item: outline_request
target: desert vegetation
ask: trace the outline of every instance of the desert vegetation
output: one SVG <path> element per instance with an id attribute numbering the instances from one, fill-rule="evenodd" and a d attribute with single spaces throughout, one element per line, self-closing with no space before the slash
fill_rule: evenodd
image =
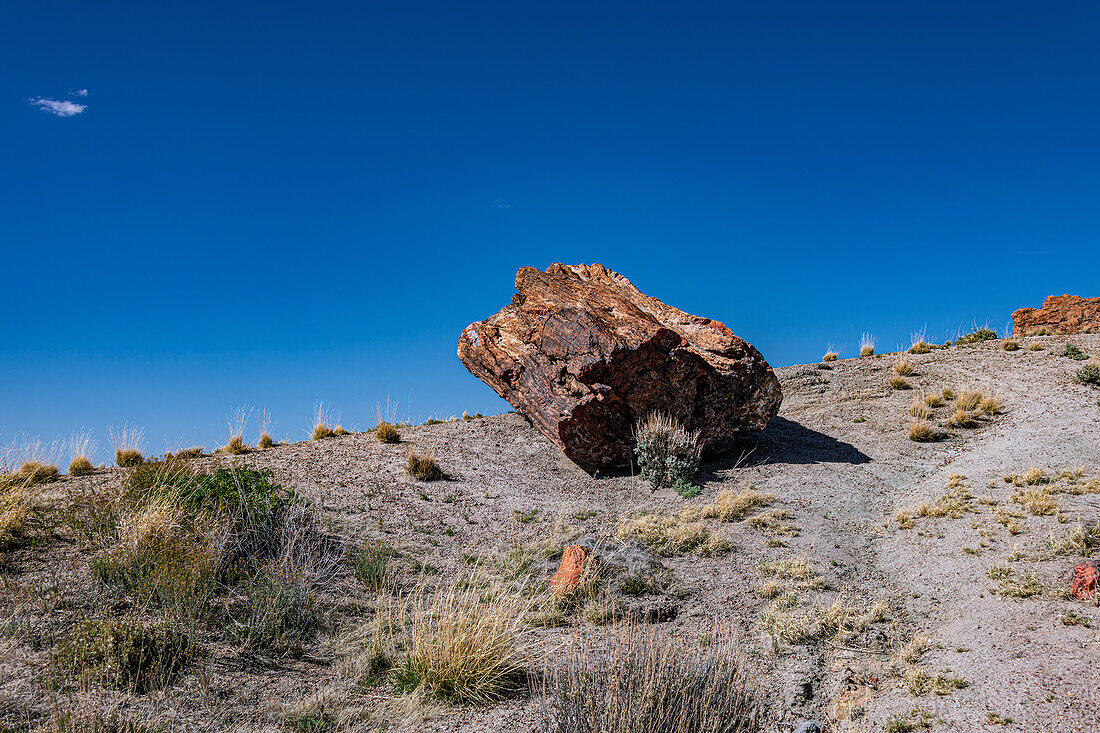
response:
<path id="1" fill-rule="evenodd" d="M 145 443 L 144 438 L 144 428 L 131 426 L 127 423 L 120 426 L 115 426 L 108 428 L 108 435 L 114 452 L 116 465 L 125 468 L 131 468 L 142 464 L 145 459 L 143 452 Z"/>
<path id="2" fill-rule="evenodd" d="M 693 480 L 699 468 L 702 447 L 698 431 L 687 430 L 672 416 L 659 412 L 654 412 L 638 422 L 634 429 L 635 453 L 642 477 L 655 489 L 671 487 L 683 496 L 690 496 L 698 492 Z"/>

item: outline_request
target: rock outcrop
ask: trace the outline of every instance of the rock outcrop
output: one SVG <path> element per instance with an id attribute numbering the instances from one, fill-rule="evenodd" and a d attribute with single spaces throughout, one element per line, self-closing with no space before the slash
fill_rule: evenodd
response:
<path id="1" fill-rule="evenodd" d="M 1093 332 L 1100 332 L 1100 297 L 1088 298 L 1072 295 L 1048 296 L 1040 309 L 1020 308 L 1013 313 L 1013 335 L 1019 337 L 1033 335 L 1066 335 Z"/>
<path id="2" fill-rule="evenodd" d="M 688 428 L 700 431 L 704 453 L 714 453 L 730 447 L 737 438 L 763 429 L 778 411 L 782 398 L 779 382 L 759 352 L 718 321 L 690 315 L 641 293 L 624 277 L 597 264 L 570 266 L 555 263 L 544 272 L 530 267 L 518 270 L 512 303 L 488 319 L 468 325 L 458 341 L 458 356 L 469 371 L 493 388 L 574 461 L 588 468 L 626 465 L 632 460 L 631 435 L 635 421 L 655 410 L 666 411 Z"/>

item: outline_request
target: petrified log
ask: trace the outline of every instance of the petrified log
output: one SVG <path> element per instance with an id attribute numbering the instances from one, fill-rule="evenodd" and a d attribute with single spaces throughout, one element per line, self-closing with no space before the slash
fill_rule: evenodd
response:
<path id="1" fill-rule="evenodd" d="M 631 459 L 631 434 L 635 421 L 655 410 L 668 412 L 688 428 L 700 431 L 704 452 L 713 453 L 729 448 L 738 437 L 763 429 L 777 413 L 783 396 L 778 380 L 760 353 L 718 321 L 687 314 L 641 293 L 626 278 L 598 264 L 570 266 L 555 263 L 544 272 L 529 267 L 518 270 L 512 303 L 485 321 L 469 324 L 458 340 L 458 356 L 469 371 L 489 385 L 577 463 L 589 468 L 627 465 Z"/>
<path id="2" fill-rule="evenodd" d="M 1093 332 L 1100 332 L 1100 297 L 1088 298 L 1072 295 L 1048 296 L 1040 309 L 1022 308 L 1015 311 L 1013 315 L 1013 336 L 1046 335 L 1066 335 Z"/>

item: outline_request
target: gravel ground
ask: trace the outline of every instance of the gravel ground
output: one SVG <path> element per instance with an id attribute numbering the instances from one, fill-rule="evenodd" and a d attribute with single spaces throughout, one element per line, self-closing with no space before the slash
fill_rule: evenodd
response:
<path id="1" fill-rule="evenodd" d="M 889 386 L 895 355 L 777 369 L 786 396 L 778 418 L 734 455 L 704 465 L 701 494 L 689 502 L 706 503 L 724 489 L 769 491 L 800 531 L 796 536 L 769 537 L 744 521 L 708 524 L 732 544 L 731 553 L 713 558 L 681 553 L 661 560 L 687 590 L 673 619 L 660 624 L 670 632 L 696 638 L 720 624 L 733 627 L 777 708 L 780 731 L 807 717 L 829 722 L 831 730 L 878 731 L 894 716 L 921 718 L 942 731 L 1069 731 L 1093 729 L 1100 714 L 1100 612 L 1094 604 L 1064 598 L 1075 556 L 1043 553 L 1050 535 L 1100 520 L 1100 493 L 1059 494 L 1060 516 L 1032 516 L 1010 500 L 1017 488 L 1000 477 L 1038 467 L 1052 473 L 1082 466 L 1086 478 L 1100 478 L 1100 390 L 1071 383 L 1079 363 L 1056 355 L 1065 338 L 1031 338 L 1046 349 L 1005 351 L 1000 340 L 905 357 L 915 366 L 911 391 Z M 414 581 L 440 582 L 469 572 L 462 556 L 495 557 L 517 543 L 580 535 L 610 540 L 620 519 L 646 511 L 677 511 L 686 501 L 669 490 L 654 492 L 632 475 L 588 476 L 518 416 L 512 414 L 401 429 L 403 444 L 382 445 L 367 433 L 278 447 L 241 456 L 199 459 L 209 465 L 237 462 L 265 468 L 319 507 L 334 532 L 354 542 L 380 539 L 440 573 Z M 229 648 L 215 648 L 203 680 L 190 678 L 156 699 L 158 714 L 182 730 L 276 730 L 281 710 L 337 682 L 332 659 L 340 650 L 330 639 L 296 660 L 253 660 Z M 881 600 L 890 608 L 885 617 L 843 641 L 824 634 L 792 647 L 775 646 L 759 620 L 769 603 L 753 591 L 765 578 L 759 563 L 804 555 L 828 585 L 804 598 L 805 610 L 841 597 L 867 605 Z M 27 603 L 20 607 L 29 620 L 51 616 L 55 627 L 114 603 L 86 577 L 86 559 L 70 544 L 46 551 L 26 549 L 13 554 L 8 609 L 20 594 L 35 594 L 50 584 L 77 597 L 34 616 Z M 992 390 L 1004 409 L 971 428 L 951 428 L 948 408 L 938 408 L 933 419 L 946 436 L 929 444 L 908 440 L 913 394 L 940 392 L 944 387 Z M 520 698 L 491 708 L 440 708 L 413 726 L 427 730 L 512 731 L 537 730 L 536 703 Z M 27 700 L 48 658 L 48 643 L 20 638 L 0 643 L 0 707 L 18 705 L 41 712 L 42 701 Z M 917 633 L 930 637 L 930 648 L 916 664 L 930 672 L 962 676 L 969 684 L 946 695 L 914 694 L 890 668 L 897 648 Z M 900 529 L 895 514 L 946 494 L 953 473 L 975 497 L 962 518 L 915 517 L 913 528 Z M 990 568 L 1007 564 L 1015 573 L 1035 573 L 1045 591 L 1024 600 L 996 594 Z M 409 446 L 432 451 L 448 476 L 443 482 L 415 482 L 402 469 Z M 536 640 L 547 651 L 570 637 L 573 628 L 539 629 Z M 368 599 L 349 585 L 340 602 L 349 619 Z M 1021 513 L 1016 536 L 994 519 L 998 507 Z M 361 694 L 359 705 L 379 705 L 392 694 L 383 687 Z M 1072 337 L 1085 352 L 1100 354 L 1100 335 Z M 117 481 L 117 471 L 87 480 Z M 1073 617 L 1086 619 L 1090 626 L 1062 622 Z"/>

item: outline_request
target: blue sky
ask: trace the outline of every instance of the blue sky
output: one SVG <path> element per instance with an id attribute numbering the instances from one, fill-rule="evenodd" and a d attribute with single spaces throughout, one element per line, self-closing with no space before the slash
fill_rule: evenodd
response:
<path id="1" fill-rule="evenodd" d="M 517 267 L 600 261 L 672 305 L 724 321 L 778 366 L 817 359 L 830 341 L 852 353 L 863 330 L 891 348 L 925 325 L 935 340 L 978 321 L 1001 329 L 1015 307 L 1036 306 L 1050 293 L 1099 294 L 1100 55 L 1095 52 L 1100 6 L 1088 2 L 752 3 L 64 3 L 12 0 L 0 12 L 0 339 L 0 440 L 90 428 L 106 443 L 105 425 L 143 424 L 151 452 L 183 443 L 213 446 L 225 439 L 225 414 L 240 404 L 269 407 L 279 437 L 302 438 L 315 400 L 342 410 L 344 424 L 369 427 L 387 397 L 415 419 L 508 407 L 457 362 L 454 344 L 462 328 L 507 304 Z"/>

